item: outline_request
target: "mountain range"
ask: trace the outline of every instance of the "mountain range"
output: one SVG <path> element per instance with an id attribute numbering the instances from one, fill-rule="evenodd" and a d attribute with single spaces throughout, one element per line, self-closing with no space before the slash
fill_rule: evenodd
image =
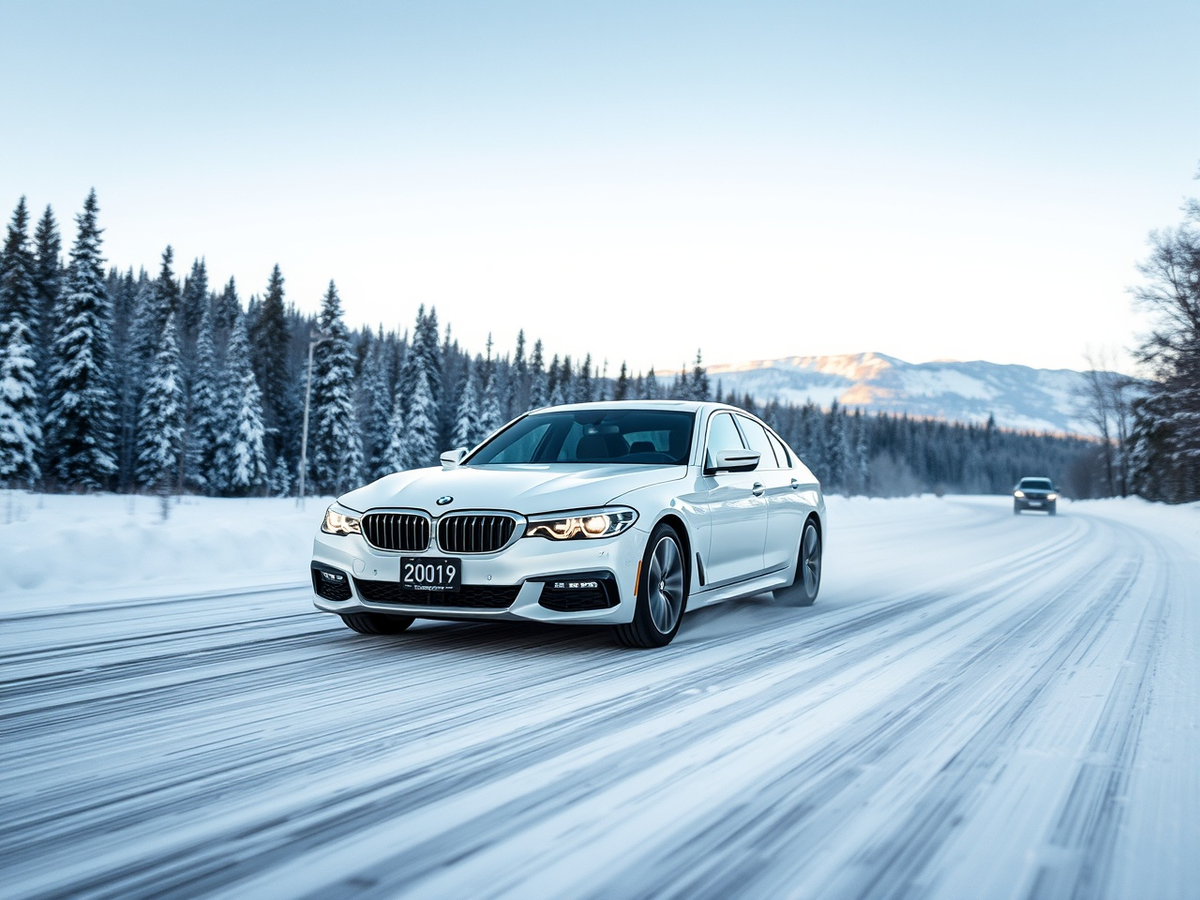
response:
<path id="1" fill-rule="evenodd" d="M 846 355 L 793 357 L 709 366 L 706 372 L 714 389 L 719 383 L 722 398 L 732 391 L 738 397 L 748 394 L 759 404 L 772 400 L 800 405 L 810 401 L 824 408 L 836 399 L 840 406 L 878 412 L 983 424 L 993 415 L 998 426 L 1015 430 L 1094 435 L 1094 429 L 1083 416 L 1079 396 L 1086 379 L 1082 372 L 1064 369 L 1037 369 L 1025 366 L 977 361 L 937 361 L 913 364 L 877 352 Z"/>

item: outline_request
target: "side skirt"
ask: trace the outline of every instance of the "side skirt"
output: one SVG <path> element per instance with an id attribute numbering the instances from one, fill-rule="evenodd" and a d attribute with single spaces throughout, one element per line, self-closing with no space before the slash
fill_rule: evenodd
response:
<path id="1" fill-rule="evenodd" d="M 789 585 L 789 567 L 784 566 L 748 578 L 726 583 L 710 585 L 689 595 L 687 606 L 688 610 L 700 608 L 730 599 L 749 596 Z"/>

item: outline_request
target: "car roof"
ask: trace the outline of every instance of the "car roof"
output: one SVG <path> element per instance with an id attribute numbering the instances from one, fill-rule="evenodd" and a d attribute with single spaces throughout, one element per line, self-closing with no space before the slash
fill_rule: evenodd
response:
<path id="1" fill-rule="evenodd" d="M 661 399 L 647 400 L 618 400 L 596 401 L 549 406 L 531 410 L 529 414 L 541 413 L 553 411 L 643 409 L 654 409 L 692 412 L 713 409 L 726 409 L 746 413 L 747 411 L 722 403 L 711 401 L 679 400 L 665 400 Z"/>

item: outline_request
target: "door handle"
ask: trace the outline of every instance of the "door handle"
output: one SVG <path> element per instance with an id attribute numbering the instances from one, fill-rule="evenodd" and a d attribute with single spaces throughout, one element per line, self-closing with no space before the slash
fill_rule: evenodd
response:
<path id="1" fill-rule="evenodd" d="M 763 484 L 759 482 L 755 482 L 752 487 L 751 491 L 754 496 L 762 496 L 765 491 Z"/>

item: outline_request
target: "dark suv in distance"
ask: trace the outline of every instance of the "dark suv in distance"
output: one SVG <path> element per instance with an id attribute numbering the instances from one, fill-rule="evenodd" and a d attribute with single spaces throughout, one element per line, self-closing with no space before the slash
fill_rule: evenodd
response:
<path id="1" fill-rule="evenodd" d="M 1058 495 L 1049 477 L 1026 477 L 1021 479 L 1014 489 L 1014 515 L 1019 515 L 1023 510 L 1032 509 L 1044 510 L 1051 516 L 1056 515 L 1056 503 Z"/>

